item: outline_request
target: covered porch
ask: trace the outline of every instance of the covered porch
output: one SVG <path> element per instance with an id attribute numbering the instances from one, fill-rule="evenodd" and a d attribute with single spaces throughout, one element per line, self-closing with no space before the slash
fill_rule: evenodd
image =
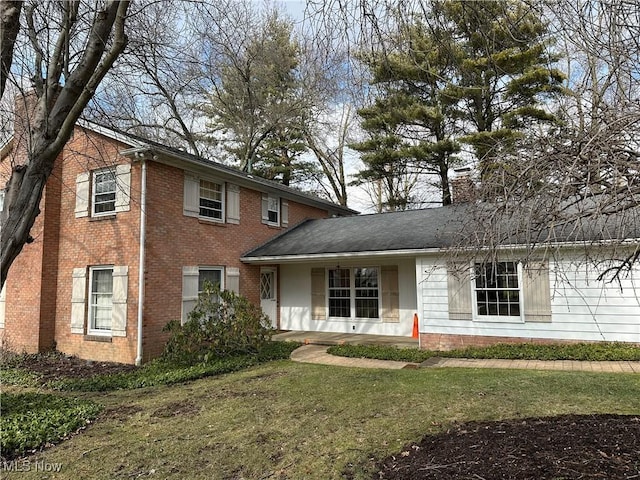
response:
<path id="1" fill-rule="evenodd" d="M 392 336 L 365 334 L 337 333 L 329 332 L 307 331 L 288 331 L 275 334 L 272 340 L 281 341 L 290 341 L 316 345 L 340 345 L 344 344 L 365 345 L 376 345 L 395 346 L 401 348 L 419 348 L 419 342 L 417 338 L 398 336 Z"/>

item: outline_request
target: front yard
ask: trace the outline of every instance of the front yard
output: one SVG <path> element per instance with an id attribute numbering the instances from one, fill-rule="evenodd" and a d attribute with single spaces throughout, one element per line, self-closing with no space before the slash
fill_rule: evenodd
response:
<path id="1" fill-rule="evenodd" d="M 12 473 L 3 465 L 3 478 L 110 479 L 125 478 L 254 479 L 314 479 L 373 478 L 380 467 L 380 462 L 390 455 L 402 456 L 403 446 L 419 441 L 424 435 L 452 431 L 462 422 L 549 416 L 567 414 L 640 414 L 640 377 L 633 374 L 616 374 L 503 370 L 429 369 L 393 371 L 352 369 L 293 363 L 285 360 L 254 366 L 242 371 L 199 380 L 184 384 L 100 393 L 61 393 L 98 403 L 104 407 L 98 419 L 83 432 L 43 452 L 28 457 L 28 467 Z M 59 474 L 51 470 L 59 466 Z"/>

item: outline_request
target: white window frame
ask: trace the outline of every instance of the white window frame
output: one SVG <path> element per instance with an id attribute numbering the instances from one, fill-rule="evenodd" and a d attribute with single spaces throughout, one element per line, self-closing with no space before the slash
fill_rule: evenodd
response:
<path id="1" fill-rule="evenodd" d="M 113 278 L 114 266 L 110 265 L 108 266 L 100 266 L 90 267 L 89 272 L 88 299 L 88 326 L 87 330 L 89 335 L 94 335 L 111 336 L 113 327 Z M 94 289 L 93 291 L 94 274 L 98 271 L 107 271 L 111 272 L 111 324 L 109 329 L 99 329 L 95 327 L 96 315 L 96 309 L 98 305 L 94 300 Z M 95 292 L 96 296 L 99 293 Z"/>
<path id="2" fill-rule="evenodd" d="M 267 224 L 275 226 L 280 226 L 281 214 L 280 197 L 269 194 L 267 197 Z M 276 216 L 276 220 L 271 220 L 270 215 L 273 212 Z M 275 210 L 271 208 L 273 203 L 276 206 Z"/>
<path id="3" fill-rule="evenodd" d="M 498 264 L 511 263 L 515 264 L 516 268 L 517 287 L 506 287 L 502 288 L 494 287 L 478 287 L 478 280 L 479 276 L 476 273 L 476 267 L 484 265 L 477 262 L 473 264 L 474 276 L 471 283 L 472 295 L 472 309 L 473 313 L 472 317 L 474 321 L 479 322 L 512 323 L 525 323 L 524 312 L 524 297 L 522 271 L 522 262 L 498 260 L 492 264 Z M 498 314 L 490 315 L 480 314 L 478 307 L 478 292 L 484 292 L 487 291 L 518 291 L 518 303 L 519 315 L 502 315 Z"/>
<path id="4" fill-rule="evenodd" d="M 381 270 L 380 266 L 356 266 L 352 267 L 328 267 L 326 270 L 326 301 L 327 315 L 329 319 L 343 321 L 378 322 L 382 320 L 381 314 L 382 306 L 382 293 Z M 331 297 L 330 293 L 332 289 L 329 285 L 330 271 L 337 270 L 349 270 L 349 296 L 350 316 L 331 316 L 330 302 L 332 298 L 340 298 L 338 297 Z M 362 297 L 358 296 L 356 291 L 361 289 L 356 287 L 356 270 L 371 269 L 376 271 L 377 287 L 375 289 L 377 293 L 376 297 Z M 357 309 L 356 304 L 359 299 L 373 299 L 377 300 L 377 317 L 356 317 L 356 311 Z"/>
<path id="5" fill-rule="evenodd" d="M 224 267 L 220 266 L 202 266 L 198 268 L 198 296 L 203 292 L 201 288 L 201 281 L 201 276 L 202 272 L 209 271 L 215 271 L 219 272 L 220 276 L 220 283 L 219 287 L 221 291 L 224 290 Z"/>
<path id="6" fill-rule="evenodd" d="M 91 183 L 92 192 L 91 193 L 91 217 L 110 216 L 116 214 L 117 191 L 118 189 L 118 176 L 115 167 L 113 168 L 107 168 L 93 171 L 91 175 L 92 176 Z M 113 194 L 113 200 L 108 202 L 100 202 L 100 204 L 113 203 L 113 209 L 102 212 L 96 212 L 97 198 L 97 180 L 99 175 L 107 174 L 108 173 L 113 175 L 113 181 L 114 185 Z M 107 194 L 111 194 L 110 190 Z M 104 191 L 101 195 L 105 195 Z"/>
<path id="7" fill-rule="evenodd" d="M 212 178 L 202 177 L 198 177 L 198 215 L 201 219 L 214 222 L 219 222 L 221 223 L 225 221 L 226 193 L 225 182 Z M 204 200 L 212 200 L 202 196 L 203 187 L 203 182 L 214 184 L 219 186 L 220 202 L 221 205 L 219 210 L 207 207 L 203 207 L 201 203 Z M 220 211 L 220 218 L 204 215 L 201 213 L 203 208 L 213 211 Z"/>

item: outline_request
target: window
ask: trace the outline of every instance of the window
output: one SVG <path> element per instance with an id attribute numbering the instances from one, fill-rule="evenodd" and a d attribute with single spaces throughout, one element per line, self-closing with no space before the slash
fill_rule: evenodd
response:
<path id="1" fill-rule="evenodd" d="M 355 316 L 358 318 L 378 318 L 378 271 L 374 268 L 354 268 L 355 292 Z"/>
<path id="2" fill-rule="evenodd" d="M 267 205 L 267 213 L 268 223 L 279 224 L 279 218 L 280 202 L 278 197 L 274 197 L 269 194 Z"/>
<path id="3" fill-rule="evenodd" d="M 96 216 L 115 213 L 116 207 L 116 191 L 117 187 L 116 178 L 116 174 L 114 170 L 101 170 L 93 173 L 93 215 Z"/>
<path id="4" fill-rule="evenodd" d="M 199 207 L 200 205 L 199 216 L 219 220 L 223 220 L 223 203 L 224 189 L 222 184 L 206 180 L 200 180 Z"/>
<path id="5" fill-rule="evenodd" d="M 379 272 L 377 268 L 363 267 L 350 269 L 338 268 L 328 270 L 328 291 L 329 317 L 368 319 L 379 319 Z"/>
<path id="6" fill-rule="evenodd" d="M 0 190 L 0 211 L 1 213 L 4 209 L 4 202 L 5 196 L 5 192 L 2 188 L 2 190 Z"/>
<path id="7" fill-rule="evenodd" d="M 475 295 L 477 312 L 477 316 L 514 317 L 520 317 L 521 313 L 520 298 L 520 286 L 517 262 L 498 262 L 482 264 L 475 263 Z"/>
<path id="8" fill-rule="evenodd" d="M 288 227 L 288 203 L 286 200 L 272 194 L 262 193 L 262 206 L 261 211 L 262 223 L 270 226 L 283 227 Z"/>
<path id="9" fill-rule="evenodd" d="M 89 311 L 89 332 L 96 334 L 106 334 L 111 332 L 112 322 L 113 296 L 113 267 L 96 267 L 90 269 L 90 288 Z"/>
<path id="10" fill-rule="evenodd" d="M 198 275 L 198 294 L 203 293 L 204 289 L 204 285 L 206 281 L 210 282 L 213 286 L 222 289 L 222 268 L 200 268 Z"/>
<path id="11" fill-rule="evenodd" d="M 351 317 L 351 301 L 350 278 L 350 269 L 329 269 L 329 284 L 328 288 L 329 308 L 329 317 Z"/>

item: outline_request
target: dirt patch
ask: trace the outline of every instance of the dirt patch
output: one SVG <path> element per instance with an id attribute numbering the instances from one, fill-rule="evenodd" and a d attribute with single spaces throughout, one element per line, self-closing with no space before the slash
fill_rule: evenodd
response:
<path id="1" fill-rule="evenodd" d="M 174 402 L 167 404 L 153 412 L 151 416 L 161 418 L 168 418 L 176 416 L 192 416 L 198 414 L 202 408 L 195 403 L 186 401 L 188 402 Z"/>
<path id="2" fill-rule="evenodd" d="M 127 420 L 135 414 L 143 411 L 143 407 L 132 405 L 126 406 L 120 406 L 108 409 L 104 411 L 101 415 L 101 419 L 112 419 L 117 420 L 121 422 Z"/>
<path id="3" fill-rule="evenodd" d="M 132 365 L 107 362 L 100 362 L 83 360 L 73 356 L 70 356 L 59 353 L 47 353 L 49 354 L 16 355 L 4 362 L 5 366 L 12 366 L 24 369 L 37 374 L 46 381 L 58 380 L 61 379 L 88 378 L 97 375 L 108 374 L 112 374 L 131 371 L 138 368 Z"/>
<path id="4" fill-rule="evenodd" d="M 378 472 L 373 479 L 428 479 L 432 480 L 471 479 L 550 479 L 640 479 L 640 416 L 597 415 L 577 416 L 565 416 L 480 423 L 476 422 L 458 425 L 444 433 L 425 437 L 420 443 L 407 446 L 398 454 L 383 460 L 378 466 Z"/>

